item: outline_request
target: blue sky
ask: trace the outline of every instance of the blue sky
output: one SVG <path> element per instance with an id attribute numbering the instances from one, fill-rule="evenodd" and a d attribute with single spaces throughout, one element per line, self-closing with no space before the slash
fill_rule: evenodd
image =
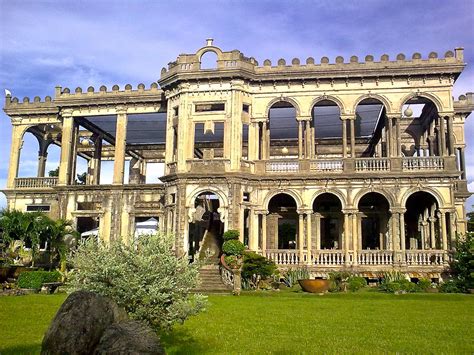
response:
<path id="1" fill-rule="evenodd" d="M 261 64 L 267 57 L 275 63 L 280 57 L 290 62 L 295 56 L 304 61 L 309 55 L 317 59 L 327 56 L 333 61 L 338 54 L 347 59 L 353 54 L 363 59 L 367 53 L 379 58 L 386 52 L 392 59 L 399 53 L 405 53 L 409 58 L 413 52 L 420 52 L 425 58 L 432 50 L 442 55 L 458 46 L 465 46 L 465 60 L 468 66 L 456 84 L 454 96 L 474 90 L 474 0 L 376 1 L 367 0 L 323 1 L 147 1 L 103 1 L 91 0 L 23 1 L 0 0 L 0 90 L 8 89 L 21 100 L 25 96 L 53 96 L 56 84 L 70 88 L 119 84 L 122 88 L 127 82 L 135 86 L 141 82 L 148 85 L 159 78 L 160 69 L 180 53 L 190 53 L 203 46 L 207 37 L 213 37 L 216 45 L 226 50 L 238 49 L 248 56 L 254 56 Z M 7 173 L 11 128 L 9 118 L 2 112 L 0 116 L 0 140 L 3 144 L 0 158 L 0 188 L 5 186 Z M 474 116 L 466 123 L 468 176 L 471 188 L 474 192 Z M 37 149 L 29 139 L 22 150 L 22 175 L 34 176 Z M 54 168 L 58 154 L 51 152 L 49 168 Z M 5 205 L 4 195 L 0 194 L 0 207 Z M 474 204 L 472 198 L 467 205 Z"/>

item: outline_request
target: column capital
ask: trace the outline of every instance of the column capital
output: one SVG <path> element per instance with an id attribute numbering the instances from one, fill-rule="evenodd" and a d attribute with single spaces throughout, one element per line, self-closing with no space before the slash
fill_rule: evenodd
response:
<path id="1" fill-rule="evenodd" d="M 297 213 L 300 215 L 308 214 L 312 214 L 313 212 L 313 210 L 308 208 L 301 208 L 297 210 Z"/>
<path id="2" fill-rule="evenodd" d="M 255 209 L 253 210 L 255 214 L 260 215 L 266 215 L 268 214 L 268 210 L 264 209 Z"/>
<path id="3" fill-rule="evenodd" d="M 262 122 L 266 122 L 268 121 L 268 117 L 251 117 L 251 122 L 258 123 Z"/>
<path id="4" fill-rule="evenodd" d="M 126 114 L 127 112 L 127 106 L 123 105 L 117 105 L 116 108 L 116 114 Z"/>
<path id="5" fill-rule="evenodd" d="M 397 214 L 402 214 L 406 213 L 406 208 L 402 207 L 391 207 L 389 210 L 390 213 Z"/>
<path id="6" fill-rule="evenodd" d="M 310 121 L 312 120 L 312 116 L 305 116 L 299 115 L 301 116 L 296 116 L 296 120 L 300 122 L 301 121 Z"/>
<path id="7" fill-rule="evenodd" d="M 443 118 L 446 117 L 454 117 L 455 114 L 454 111 L 441 111 L 443 112 L 438 112 L 438 116 Z"/>
<path id="8" fill-rule="evenodd" d="M 347 215 L 351 214 L 355 214 L 359 213 L 359 210 L 356 208 L 346 208 L 341 210 L 341 211 L 343 214 L 347 214 Z"/>
<path id="9" fill-rule="evenodd" d="M 344 121 L 345 120 L 354 120 L 356 119 L 356 115 L 354 114 L 340 114 L 340 119 Z"/>
<path id="10" fill-rule="evenodd" d="M 72 117 L 73 115 L 73 109 L 62 109 L 60 112 L 61 116 L 64 117 Z"/>

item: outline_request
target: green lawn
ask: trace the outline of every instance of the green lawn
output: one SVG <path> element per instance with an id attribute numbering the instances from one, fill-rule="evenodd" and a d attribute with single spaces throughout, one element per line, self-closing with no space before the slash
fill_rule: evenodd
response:
<path id="1" fill-rule="evenodd" d="M 275 293 L 246 293 L 239 297 L 227 296 L 209 296 L 210 304 L 207 311 L 189 320 L 183 325 L 179 325 L 169 334 L 161 335 L 168 353 L 250 354 L 271 353 L 279 354 L 306 353 L 448 353 L 474 353 L 474 295 L 431 294 L 391 295 L 374 292 L 365 292 L 353 294 L 329 294 L 322 296 L 293 292 Z M 56 310 L 64 299 L 63 295 L 44 296 L 40 295 L 17 297 L 0 297 L 0 354 L 38 352 L 43 334 Z"/>

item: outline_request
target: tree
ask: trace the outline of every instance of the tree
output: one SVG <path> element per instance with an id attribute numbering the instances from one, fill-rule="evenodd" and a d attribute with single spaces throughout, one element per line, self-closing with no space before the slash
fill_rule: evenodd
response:
<path id="1" fill-rule="evenodd" d="M 182 322 L 191 315 L 195 314 L 205 307 L 205 296 L 189 293 L 198 283 L 198 272 L 197 265 L 190 264 L 185 256 L 178 258 L 173 250 L 173 238 L 168 235 L 152 235 L 141 237 L 130 245 L 126 245 L 120 241 L 114 241 L 109 245 L 94 239 L 85 240 L 73 255 L 71 260 L 74 270 L 71 274 L 70 287 L 74 290 L 88 290 L 110 298 L 125 309 L 131 318 L 144 321 L 157 329 L 168 329 L 176 322 Z"/>
<path id="2" fill-rule="evenodd" d="M 467 213 L 467 230 L 470 232 L 474 232 L 474 210 L 472 211 Z M 474 209 L 474 206 L 473 207 Z"/>
<path id="3" fill-rule="evenodd" d="M 51 177 L 58 177 L 59 175 L 59 165 L 56 169 L 52 170 L 50 170 L 48 174 L 50 178 Z"/>
<path id="4" fill-rule="evenodd" d="M 458 236 L 456 242 L 456 246 L 451 265 L 451 268 L 454 279 L 459 289 L 466 293 L 470 289 L 474 289 L 474 233 L 469 232 L 462 236 Z"/>

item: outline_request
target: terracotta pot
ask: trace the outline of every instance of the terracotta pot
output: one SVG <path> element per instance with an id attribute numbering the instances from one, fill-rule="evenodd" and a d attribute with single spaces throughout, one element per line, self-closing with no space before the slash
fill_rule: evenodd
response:
<path id="1" fill-rule="evenodd" d="M 330 286 L 330 284 L 329 280 L 323 279 L 303 279 L 298 281 L 301 287 L 305 292 L 316 293 L 323 293 L 328 291 Z"/>

